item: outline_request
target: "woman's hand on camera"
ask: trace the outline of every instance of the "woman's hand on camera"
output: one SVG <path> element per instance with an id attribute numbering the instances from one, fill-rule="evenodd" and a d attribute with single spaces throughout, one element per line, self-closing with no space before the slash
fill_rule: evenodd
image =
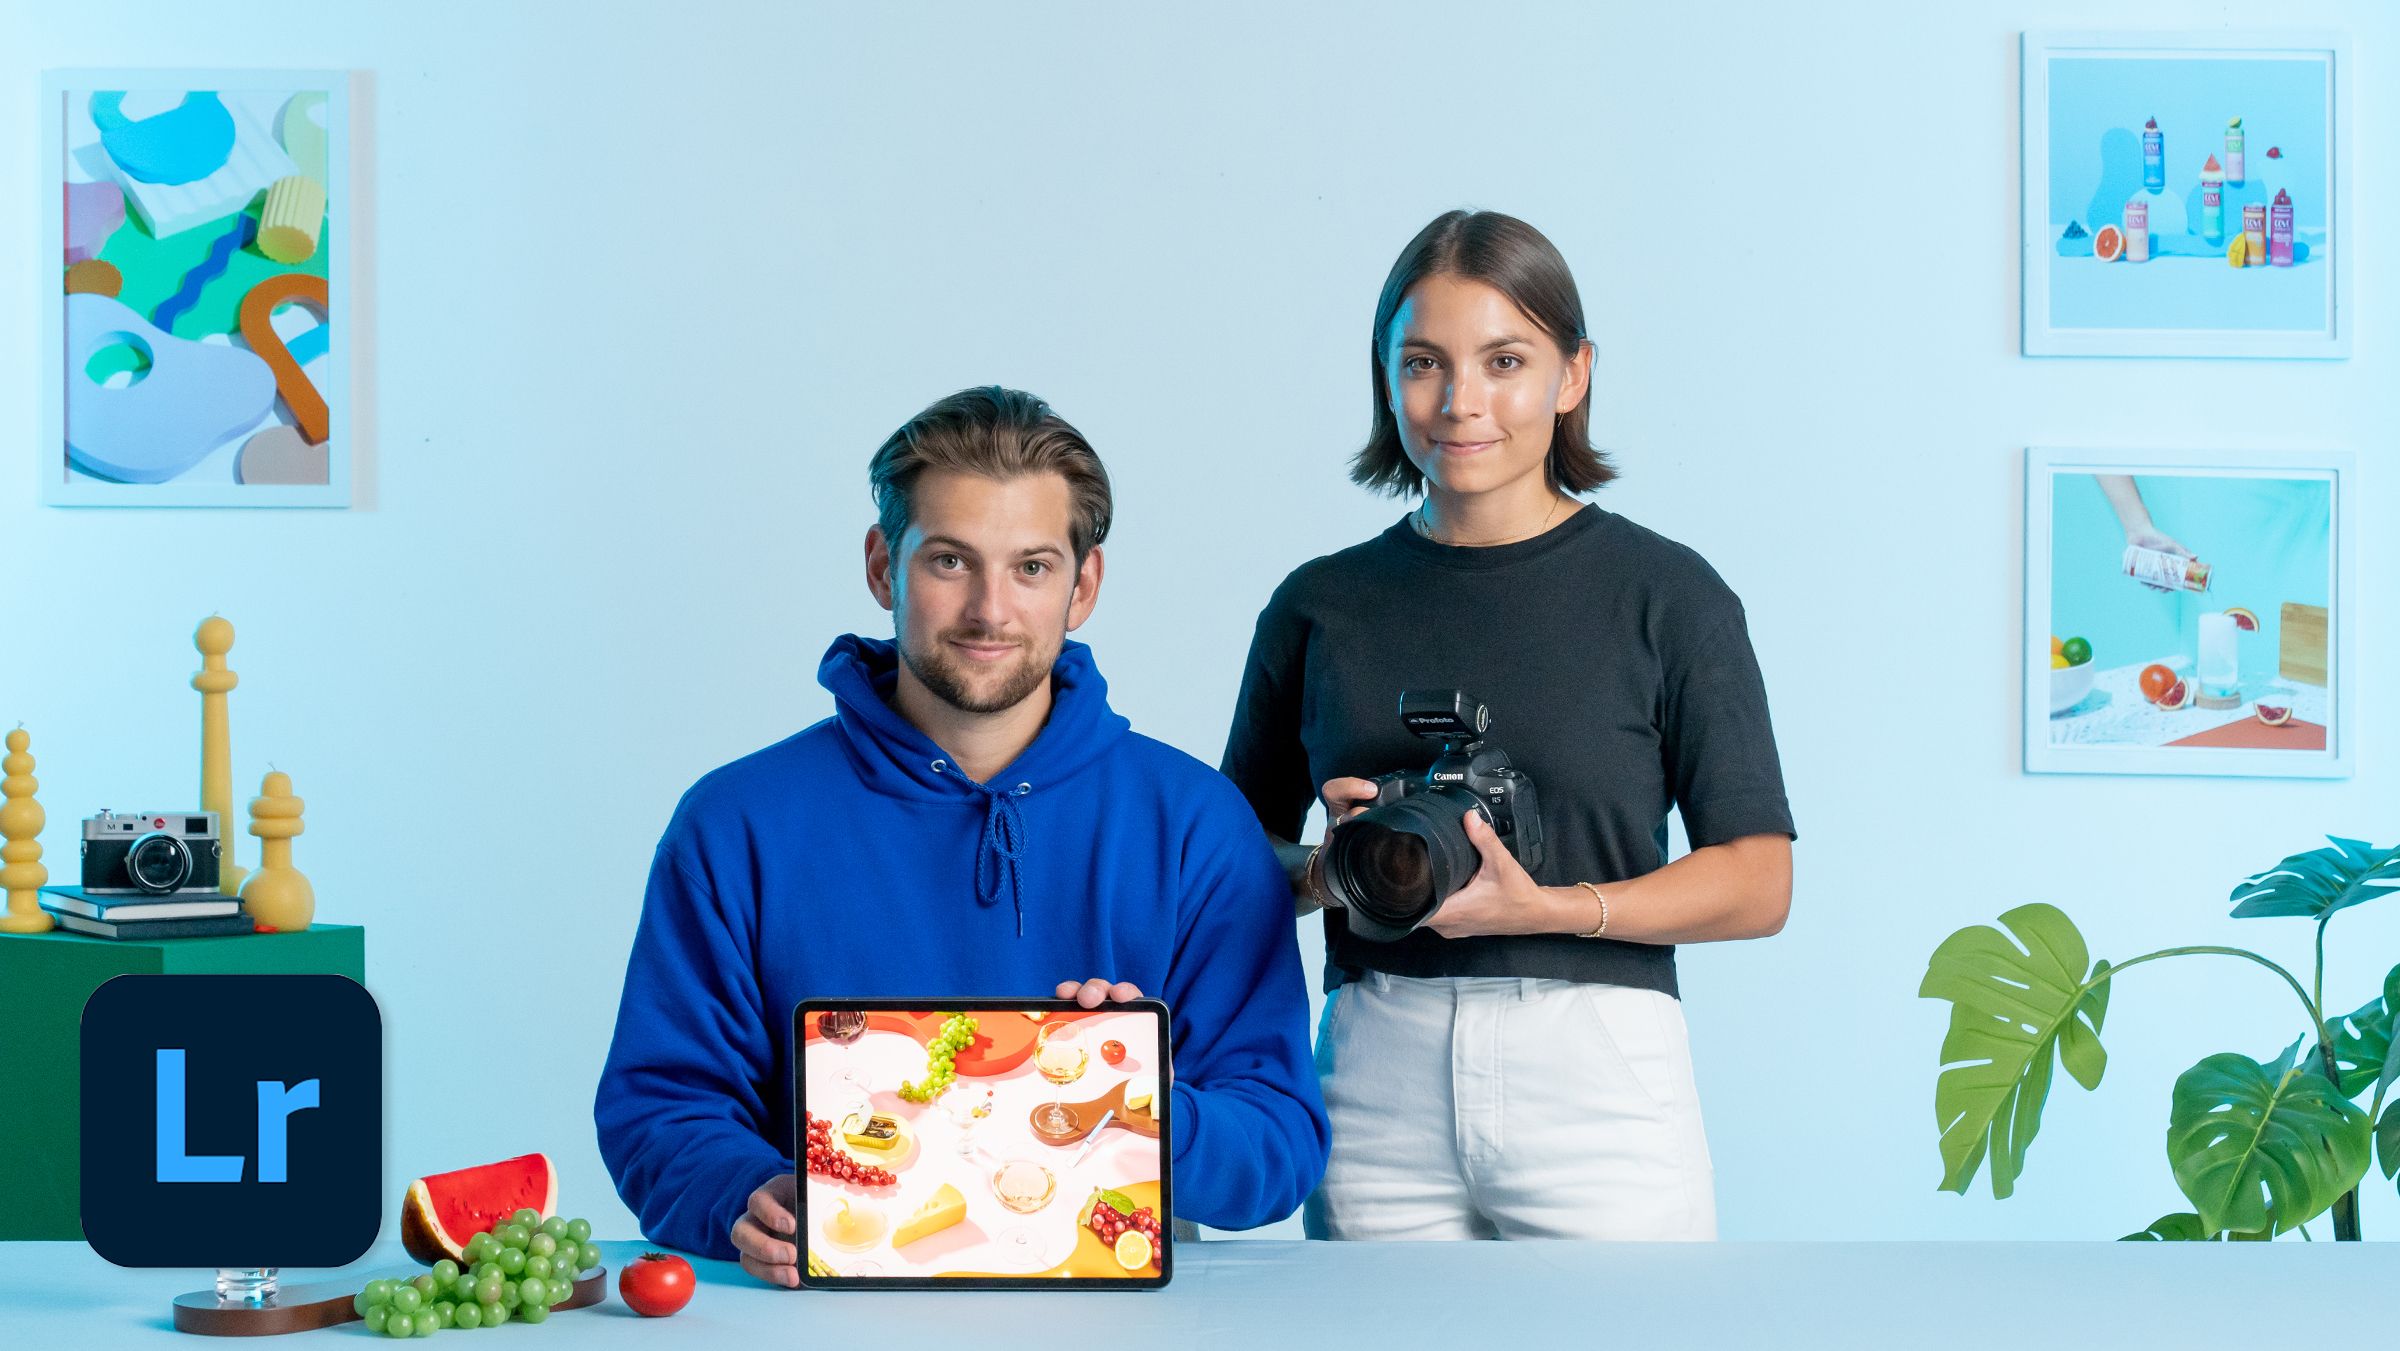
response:
<path id="1" fill-rule="evenodd" d="M 1371 808 L 1380 794 L 1377 785 L 1371 780 L 1354 777 L 1338 777 L 1326 781 L 1321 788 L 1321 798 L 1327 814 L 1329 829 Z"/>
<path id="2" fill-rule="evenodd" d="M 1480 854 L 1481 862 L 1471 881 L 1443 902 L 1425 926 L 1447 938 L 1495 935 L 1566 932 L 1578 921 L 1565 914 L 1560 899 L 1530 876 L 1479 812 L 1464 813 L 1465 832 Z"/>

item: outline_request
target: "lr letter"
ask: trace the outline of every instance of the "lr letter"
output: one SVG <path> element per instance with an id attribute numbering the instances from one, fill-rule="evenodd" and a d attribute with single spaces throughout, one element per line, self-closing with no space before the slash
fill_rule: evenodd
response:
<path id="1" fill-rule="evenodd" d="M 256 1081 L 259 1140 L 259 1181 L 263 1183 L 282 1183 L 287 1181 L 287 1129 L 289 1116 L 295 1112 L 319 1107 L 319 1080 L 312 1078 L 288 1088 L 280 1082 L 271 1080 Z"/>
<path id="2" fill-rule="evenodd" d="M 156 1141 L 157 1178 L 162 1182 L 240 1183 L 245 1159 L 241 1156 L 191 1156 L 186 1153 L 186 1051 L 163 1048 L 156 1051 L 157 1120 Z M 276 1080 L 256 1081 L 259 1183 L 288 1182 L 288 1125 L 291 1114 L 319 1107 L 319 1080 L 311 1078 L 289 1087 Z"/>
<path id="3" fill-rule="evenodd" d="M 161 1048 L 156 1051 L 156 1168 L 159 1182 L 240 1182 L 244 1159 L 240 1156 L 188 1156 L 185 1152 L 185 1107 L 186 1103 L 185 1050 Z"/>

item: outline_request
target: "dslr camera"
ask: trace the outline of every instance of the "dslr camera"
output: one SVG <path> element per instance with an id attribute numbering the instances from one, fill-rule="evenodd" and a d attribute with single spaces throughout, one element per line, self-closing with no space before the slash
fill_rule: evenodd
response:
<path id="1" fill-rule="evenodd" d="M 1480 855 L 1465 831 L 1463 817 L 1470 810 L 1482 816 L 1514 858 L 1530 872 L 1543 860 L 1543 833 L 1534 781 L 1511 766 L 1506 752 L 1482 739 L 1490 725 L 1489 708 L 1455 689 L 1402 692 L 1398 715 L 1410 733 L 1441 743 L 1438 757 L 1426 771 L 1388 773 L 1373 780 L 1379 792 L 1374 807 L 1334 828 L 1324 846 L 1324 885 L 1347 911 L 1349 931 L 1374 941 L 1394 941 L 1425 924 L 1451 895 L 1468 883 L 1480 865 Z"/>
<path id="2" fill-rule="evenodd" d="M 83 821 L 82 888 L 87 895 L 173 895 L 179 893 L 215 893 L 219 890 L 221 854 L 217 815 L 210 812 L 169 812 L 118 814 L 105 810 Z"/>

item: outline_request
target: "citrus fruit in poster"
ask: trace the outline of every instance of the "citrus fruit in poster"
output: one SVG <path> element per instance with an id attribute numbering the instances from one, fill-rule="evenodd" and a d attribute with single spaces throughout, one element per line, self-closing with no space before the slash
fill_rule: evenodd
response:
<path id="1" fill-rule="evenodd" d="M 2114 262 L 2124 251 L 2124 237 L 2116 225 L 2103 225 L 2094 236 L 2094 257 L 2102 262 Z"/>

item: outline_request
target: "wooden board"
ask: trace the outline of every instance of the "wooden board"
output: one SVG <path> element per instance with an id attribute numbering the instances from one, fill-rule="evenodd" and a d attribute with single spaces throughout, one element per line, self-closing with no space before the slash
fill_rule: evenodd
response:
<path id="1" fill-rule="evenodd" d="M 2328 684 L 2328 643 L 2329 613 L 2325 607 L 2286 602 L 2280 608 L 2279 673 L 2283 678 L 2322 687 Z"/>
<path id="2" fill-rule="evenodd" d="M 213 1289 L 178 1295 L 173 1304 L 173 1326 L 179 1331 L 202 1335 L 235 1336 L 272 1335 L 330 1327 L 361 1319 L 355 1308 L 355 1297 L 375 1275 L 364 1275 L 345 1282 L 316 1282 L 282 1287 L 271 1305 L 223 1304 Z M 553 1308 L 553 1313 L 596 1305 L 607 1297 L 607 1267 L 578 1278 L 571 1299 Z M 422 1267 L 384 1273 L 395 1279 L 410 1279 L 425 1272 Z"/>
<path id="3" fill-rule="evenodd" d="M 1098 1125 L 1105 1113 L 1114 1112 L 1108 1123 L 1110 1127 L 1120 1127 L 1152 1139 L 1158 1138 L 1161 1132 L 1154 1104 L 1140 1112 L 1128 1112 L 1125 1103 L 1131 1080 L 1118 1083 L 1106 1096 L 1087 1102 L 1063 1104 L 1076 1123 L 1070 1132 L 1055 1135 L 1042 1131 L 1037 1123 L 1032 1126 L 1036 1137 L 1050 1145 L 1065 1145 L 1084 1139 Z M 1033 1108 L 1029 1115 L 1029 1123 L 1036 1123 L 1049 1106 L 1046 1102 Z"/>

